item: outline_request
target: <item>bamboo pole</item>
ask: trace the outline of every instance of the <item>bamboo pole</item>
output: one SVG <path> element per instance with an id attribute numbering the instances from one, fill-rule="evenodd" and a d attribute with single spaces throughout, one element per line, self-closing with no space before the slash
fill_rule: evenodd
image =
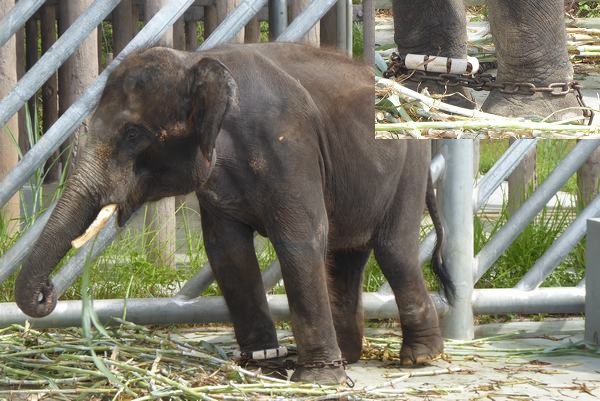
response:
<path id="1" fill-rule="evenodd" d="M 309 44 L 318 47 L 320 43 L 320 24 L 318 21 L 307 33 L 299 42 Z M 290 4 L 290 21 L 297 17 L 299 15 L 311 4 L 311 0 L 292 0 Z"/>
<path id="2" fill-rule="evenodd" d="M 27 71 L 33 67 L 39 59 L 38 48 L 38 35 L 39 33 L 37 20 L 33 17 L 28 20 L 25 26 L 25 33 L 26 37 L 25 46 L 25 70 Z M 29 113 L 30 126 L 34 128 L 34 114 L 36 109 L 37 99 L 37 95 L 34 94 L 27 102 L 27 109 Z M 28 137 L 26 133 L 28 131 L 22 131 L 20 137 L 20 142 L 22 145 L 22 149 L 28 151 L 31 145 Z"/>
<path id="3" fill-rule="evenodd" d="M 240 0 L 220 0 L 216 2 L 217 17 L 218 19 L 218 25 L 240 4 Z M 233 43 L 244 43 L 245 33 L 245 29 L 241 29 L 239 33 L 229 42 Z"/>
<path id="4" fill-rule="evenodd" d="M 577 205 L 579 210 L 583 210 L 595 197 L 597 195 L 600 183 L 600 149 L 596 149 L 590 156 L 584 164 L 581 169 L 578 170 L 577 175 L 578 197 Z"/>
<path id="5" fill-rule="evenodd" d="M 523 203 L 526 199 L 530 191 L 535 186 L 536 178 L 535 166 L 536 162 L 536 148 L 534 147 L 527 153 L 519 165 L 509 177 L 508 180 L 508 210 L 509 216 L 513 215 Z M 511 144 L 516 140 L 510 138 L 509 143 Z"/>
<path id="6" fill-rule="evenodd" d="M 58 118 L 58 74 L 54 73 L 42 87 L 42 110 L 43 120 L 42 118 L 43 131 L 46 132 L 55 122 Z M 44 5 L 40 11 L 40 25 L 42 52 L 44 53 L 53 45 L 57 38 L 56 19 L 56 7 L 51 5 Z M 46 182 L 57 182 L 60 176 L 59 155 L 57 151 L 54 156 L 47 161 L 46 166 Z"/>
<path id="7" fill-rule="evenodd" d="M 189 51 L 194 51 L 198 48 L 197 29 L 197 25 L 198 21 L 185 21 L 185 37 L 186 45 L 185 49 Z"/>
<path id="8" fill-rule="evenodd" d="M 204 39 L 206 39 L 216 28 L 218 24 L 218 20 L 217 9 L 216 5 L 205 6 L 204 19 Z"/>
<path id="9" fill-rule="evenodd" d="M 245 27 L 245 43 L 255 43 L 260 42 L 260 22 L 257 15 L 251 19 L 249 23 Z"/>
<path id="10" fill-rule="evenodd" d="M 59 71 L 59 104 L 60 114 L 64 113 L 85 91 L 88 86 L 93 82 L 99 73 L 97 44 L 97 31 L 95 28 L 74 53 L 62 66 Z M 79 1 L 61 1 L 58 6 L 60 22 L 59 26 L 61 34 L 92 4 L 93 0 L 83 0 Z M 71 157 L 76 160 L 78 147 L 84 147 L 85 135 L 88 125 L 84 122 L 64 144 L 67 148 L 63 147 L 63 166 L 68 168 L 67 164 Z"/>
<path id="11" fill-rule="evenodd" d="M 24 75 L 26 71 L 26 57 L 25 44 L 26 38 L 25 29 L 24 27 L 15 32 L 16 48 L 17 72 L 17 79 L 20 80 Z M 18 129 L 20 134 L 19 137 L 19 147 L 22 154 L 26 153 L 30 149 L 29 139 L 27 135 L 26 109 L 23 107 L 18 113 Z"/>
<path id="12" fill-rule="evenodd" d="M 185 25 L 184 16 L 177 20 L 173 26 L 173 48 L 181 50 L 184 50 L 186 45 L 185 30 Z"/>
<path id="13" fill-rule="evenodd" d="M 320 22 L 320 41 L 322 45 L 327 47 L 334 48 L 337 44 L 337 7 L 332 7 L 323 17 Z"/>
<path id="14" fill-rule="evenodd" d="M 146 245 L 150 260 L 157 265 L 175 267 L 176 236 L 175 197 L 168 197 L 155 202 L 149 203 L 147 207 L 146 234 Z M 168 0 L 147 0 L 144 15 L 147 22 L 164 6 L 168 3 Z M 158 46 L 162 46 L 173 47 L 174 39 L 174 30 L 171 26 L 159 40 Z"/>
<path id="15" fill-rule="evenodd" d="M 19 142 L 18 118 L 15 114 L 1 129 L 0 136 L 0 177 L 4 177 L 17 163 L 18 157 L 18 151 L 17 147 Z M 0 98 L 5 97 L 16 83 L 17 79 L 16 40 L 13 35 L 4 45 L 0 47 L 0 78 Z M 17 194 L 12 197 L 0 211 L 1 216 L 6 224 L 5 229 L 10 234 L 15 233 L 18 228 L 18 224 L 20 216 L 19 198 Z M 0 0 L 0 20 L 4 17 L 15 4 L 14 0 Z"/>
<path id="16" fill-rule="evenodd" d="M 114 55 L 118 55 L 134 36 L 136 20 L 135 20 L 134 16 L 132 0 L 122 0 L 113 12 L 112 16 L 113 34 L 113 51 Z"/>

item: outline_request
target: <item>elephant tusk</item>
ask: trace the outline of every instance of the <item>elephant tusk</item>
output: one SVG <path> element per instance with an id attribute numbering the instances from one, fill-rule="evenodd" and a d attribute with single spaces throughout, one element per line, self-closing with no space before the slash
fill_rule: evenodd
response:
<path id="1" fill-rule="evenodd" d="M 96 235 L 107 223 L 112 216 L 116 211 L 119 205 L 115 204 L 110 204 L 103 207 L 100 211 L 95 219 L 82 235 L 78 237 L 71 242 L 72 246 L 77 249 L 81 247 Z"/>

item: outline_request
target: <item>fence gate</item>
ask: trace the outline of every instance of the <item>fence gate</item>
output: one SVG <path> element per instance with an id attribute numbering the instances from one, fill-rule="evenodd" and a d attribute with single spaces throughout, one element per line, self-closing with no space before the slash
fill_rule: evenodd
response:
<path id="1" fill-rule="evenodd" d="M 473 314 L 524 313 L 580 313 L 584 311 L 586 289 L 583 281 L 573 288 L 538 288 L 544 280 L 585 234 L 586 219 L 600 215 L 600 196 L 588 205 L 513 289 L 474 289 L 474 285 L 573 173 L 579 168 L 599 144 L 600 140 L 582 140 L 477 255 L 473 254 L 473 216 L 487 201 L 493 192 L 510 174 L 531 148 L 536 146 L 537 140 L 517 140 L 475 187 L 473 181 L 473 148 L 470 140 L 445 140 L 440 151 L 432 161 L 431 172 L 438 189 L 449 234 L 444 252 L 447 264 L 457 289 L 456 304 L 451 308 L 438 293 L 431 294 L 443 322 L 444 335 L 453 338 L 473 338 Z M 170 0 L 144 27 L 124 49 L 105 69 L 88 89 L 56 122 L 0 183 L 0 205 L 4 205 L 80 124 L 96 105 L 108 76 L 123 59 L 135 49 L 154 45 L 166 30 L 193 4 L 194 0 Z M 108 323 L 113 316 L 121 316 L 126 307 L 128 320 L 142 324 L 200 323 L 228 321 L 228 310 L 222 297 L 205 297 L 201 295 L 214 279 L 207 264 L 172 298 L 95 300 L 94 307 L 101 320 Z M 96 0 L 39 60 L 0 103 L 0 127 L 5 124 L 58 68 L 87 36 L 118 4 L 120 0 Z M 294 41 L 299 39 L 335 4 L 337 0 L 314 0 L 288 27 L 277 11 L 285 7 L 286 0 L 244 0 L 206 40 L 198 50 L 206 49 L 228 41 L 268 3 L 272 22 L 279 33 L 277 41 Z M 114 216 L 94 241 L 90 241 L 69 260 L 53 279 L 56 292 L 61 295 L 81 274 L 85 262 L 98 256 L 119 232 Z M 34 327 L 79 326 L 82 307 L 82 301 L 59 301 L 54 313 L 40 319 L 28 319 L 13 302 L 0 304 L 0 327 L 29 320 Z M 51 206 L 17 241 L 15 245 L 0 257 L 0 284 L 16 270 L 36 241 L 52 210 Z M 396 318 L 398 310 L 388 285 L 384 284 L 378 292 L 362 294 L 366 318 Z M 20 0 L 0 24 L 0 45 L 4 44 L 45 1 L 41 0 Z M 272 295 L 267 298 L 275 319 L 288 318 L 286 295 Z M 271 289 L 281 278 L 278 262 L 274 262 L 263 274 L 264 288 Z M 436 235 L 431 231 L 421 243 L 419 259 L 422 264 L 431 257 Z M 595 299 L 588 299 L 588 308 L 600 306 L 600 275 L 597 268 L 593 271 L 592 289 Z M 588 330 L 588 337 L 598 342 L 599 323 L 598 318 Z M 600 222 L 591 223 L 600 233 Z"/>

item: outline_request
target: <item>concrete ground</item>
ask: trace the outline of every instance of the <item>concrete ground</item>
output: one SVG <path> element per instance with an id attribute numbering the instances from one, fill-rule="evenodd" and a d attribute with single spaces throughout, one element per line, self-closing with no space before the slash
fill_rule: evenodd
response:
<path id="1" fill-rule="evenodd" d="M 583 337 L 583 320 L 576 319 L 567 321 L 523 322 L 477 326 L 476 333 L 479 339 L 474 342 L 446 341 L 446 356 L 428 366 L 411 369 L 399 367 L 395 361 L 382 361 L 377 359 L 388 347 L 393 355 L 397 355 L 400 340 L 397 329 L 367 329 L 366 334 L 368 352 L 365 359 L 348 367 L 347 372 L 355 383 L 356 396 L 372 399 L 424 400 L 597 400 L 600 396 L 600 348 L 585 349 L 581 341 Z M 195 337 L 200 336 L 205 340 L 227 349 L 233 347 L 233 337 L 229 330 L 205 334 L 189 334 Z M 283 344 L 290 339 L 291 333 L 284 331 L 279 331 Z M 518 331 L 522 332 L 517 336 L 501 337 Z"/>

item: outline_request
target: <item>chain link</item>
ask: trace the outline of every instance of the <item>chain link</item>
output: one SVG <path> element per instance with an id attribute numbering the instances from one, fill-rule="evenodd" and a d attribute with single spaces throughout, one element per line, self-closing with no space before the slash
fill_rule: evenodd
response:
<path id="1" fill-rule="evenodd" d="M 406 68 L 404 61 L 404 56 L 401 56 L 396 53 L 392 53 L 390 57 L 390 62 L 388 68 L 382 75 L 386 78 L 405 76 L 407 80 L 418 82 L 430 81 L 439 83 L 448 87 L 463 87 L 472 89 L 476 91 L 490 91 L 495 89 L 504 94 L 515 94 L 527 96 L 531 96 L 537 93 L 547 93 L 552 96 L 565 96 L 574 92 L 578 103 L 583 109 L 583 116 L 588 120 L 588 124 L 591 125 L 594 115 L 593 111 L 586 106 L 583 98 L 582 87 L 578 81 L 574 80 L 564 82 L 552 83 L 546 86 L 538 86 L 529 82 L 496 82 L 496 77 L 484 72 L 488 69 L 496 67 L 495 63 L 482 62 L 478 71 L 471 75 L 463 75 L 448 73 L 434 73 L 418 70 L 413 70 Z"/>

